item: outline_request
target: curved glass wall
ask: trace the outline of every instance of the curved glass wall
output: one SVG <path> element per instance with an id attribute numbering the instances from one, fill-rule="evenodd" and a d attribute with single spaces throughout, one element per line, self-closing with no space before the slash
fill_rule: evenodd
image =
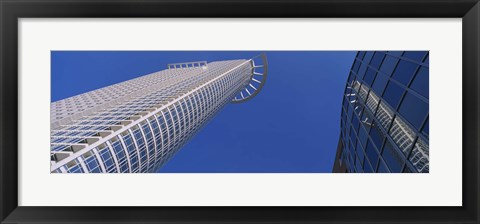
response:
<path id="1" fill-rule="evenodd" d="M 428 144 L 429 130 L 429 51 L 362 51 L 357 53 L 356 57 L 351 69 L 346 86 L 342 105 L 341 120 L 340 153 L 338 159 L 340 165 L 346 167 L 346 172 L 414 172 L 429 173 L 429 148 Z"/>

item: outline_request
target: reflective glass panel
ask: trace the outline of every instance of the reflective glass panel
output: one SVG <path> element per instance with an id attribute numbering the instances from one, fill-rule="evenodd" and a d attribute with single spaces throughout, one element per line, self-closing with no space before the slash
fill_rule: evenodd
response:
<path id="1" fill-rule="evenodd" d="M 416 61 L 421 62 L 423 58 L 424 58 L 427 53 L 426 51 L 406 51 L 403 55 L 403 57 L 406 57 L 412 59 Z"/>
<path id="2" fill-rule="evenodd" d="M 367 70 L 368 67 L 366 63 L 365 62 L 361 64 L 360 68 L 357 73 L 358 77 L 359 77 L 363 78 L 366 70 Z"/>
<path id="3" fill-rule="evenodd" d="M 379 125 L 375 124 L 374 124 L 370 131 L 370 137 L 374 143 L 377 147 L 377 148 L 381 148 L 383 142 L 384 136 L 384 135 L 381 130 L 377 127 Z"/>
<path id="4" fill-rule="evenodd" d="M 364 78 L 364 81 L 370 86 L 372 86 L 372 84 L 375 78 L 376 72 L 374 69 L 370 68 L 368 68 Z"/>
<path id="5" fill-rule="evenodd" d="M 417 73 L 410 87 L 411 88 L 420 94 L 428 99 L 429 97 L 429 71 L 427 67 L 422 66 Z"/>
<path id="6" fill-rule="evenodd" d="M 363 60 L 363 62 L 369 64 L 371 59 L 373 56 L 374 52 L 372 51 L 367 51 Z"/>
<path id="7" fill-rule="evenodd" d="M 377 163 L 378 158 L 379 158 L 377 150 L 376 150 L 371 141 L 368 141 L 367 145 L 365 149 L 366 157 L 367 155 L 368 159 L 374 168 Z"/>
<path id="8" fill-rule="evenodd" d="M 390 124 L 393 118 L 393 111 L 388 107 L 384 101 L 381 101 L 377 110 L 376 115 L 377 119 L 378 119 L 385 130 L 389 130 Z"/>
<path id="9" fill-rule="evenodd" d="M 386 54 L 384 54 L 380 52 L 375 52 L 375 53 L 370 63 L 370 66 L 372 66 L 376 68 L 377 69 L 378 69 L 380 64 L 381 64 L 383 59 L 385 55 Z"/>
<path id="10" fill-rule="evenodd" d="M 362 166 L 363 166 L 362 162 L 358 159 L 358 156 L 355 163 L 356 172 L 361 173 L 363 172 Z"/>
<path id="11" fill-rule="evenodd" d="M 386 89 L 384 94 L 383 97 L 386 101 L 391 107 L 396 108 L 404 91 L 404 89 L 398 85 L 391 81 L 389 81 L 389 82 Z"/>
<path id="12" fill-rule="evenodd" d="M 353 70 L 356 72 L 358 72 L 358 70 L 361 64 L 360 62 L 355 60 L 353 67 Z"/>
<path id="13" fill-rule="evenodd" d="M 379 164 L 378 171 L 376 172 L 381 173 L 390 173 L 390 172 L 387 168 L 385 164 L 381 159 Z"/>
<path id="14" fill-rule="evenodd" d="M 385 144 L 382 154 L 382 156 L 386 163 L 389 168 L 390 168 L 391 172 L 395 172 L 396 173 L 400 172 L 403 164 L 403 160 L 398 151 L 387 141 Z"/>
<path id="15" fill-rule="evenodd" d="M 388 76 L 391 76 L 392 73 L 399 60 L 400 59 L 390 56 L 386 56 L 385 59 L 382 64 L 380 68 L 380 71 L 384 73 Z"/>
<path id="16" fill-rule="evenodd" d="M 363 146 L 365 146 L 367 139 L 367 131 L 366 133 L 365 128 L 361 127 L 360 127 L 359 131 L 359 135 L 358 137 L 359 143 Z"/>
<path id="17" fill-rule="evenodd" d="M 407 121 L 411 124 L 418 130 L 420 129 L 422 124 L 425 119 L 425 118 L 429 111 L 429 105 L 425 102 L 412 94 L 408 92 L 407 92 L 401 105 L 399 111 L 401 115 L 405 117 Z"/>
<path id="18" fill-rule="evenodd" d="M 415 138 L 415 134 L 411 128 L 399 117 L 396 117 L 390 130 L 389 134 L 393 139 L 396 144 L 402 151 L 404 155 L 408 154 L 413 144 Z"/>
<path id="19" fill-rule="evenodd" d="M 419 138 L 409 158 L 409 159 L 417 170 L 419 172 L 429 172 L 429 148 L 428 144 Z"/>
<path id="20" fill-rule="evenodd" d="M 373 89 L 377 95 L 382 95 L 383 92 L 386 86 L 388 79 L 385 75 L 381 74 L 377 74 L 377 75 L 374 81 L 373 85 Z"/>
<path id="21" fill-rule="evenodd" d="M 363 59 L 364 56 L 366 52 L 365 51 L 362 51 L 358 52 L 357 56 L 359 59 Z"/>
<path id="22" fill-rule="evenodd" d="M 406 86 L 407 86 L 411 79 L 415 73 L 416 69 L 418 66 L 415 64 L 411 62 L 401 60 L 398 64 L 392 76 L 392 78 L 393 78 L 401 83 Z"/>
<path id="23" fill-rule="evenodd" d="M 401 56 L 403 53 L 403 51 L 388 51 L 389 54 L 396 56 Z"/>

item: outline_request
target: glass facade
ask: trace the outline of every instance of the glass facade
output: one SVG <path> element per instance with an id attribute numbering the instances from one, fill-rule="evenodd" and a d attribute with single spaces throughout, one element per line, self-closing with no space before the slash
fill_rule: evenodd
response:
<path id="1" fill-rule="evenodd" d="M 194 62 L 168 65 L 168 69 L 52 103 L 51 122 L 51 173 L 122 173 L 155 172 L 198 132 L 216 113 L 228 103 L 247 100 L 261 89 L 266 77 L 266 59 L 263 55 L 265 68 L 261 65 L 255 65 L 254 59 L 213 62 Z"/>
<path id="2" fill-rule="evenodd" d="M 429 173 L 429 51 L 361 51 L 357 54 L 350 71 L 344 94 L 341 112 L 341 130 L 338 150 L 334 167 L 334 172 L 369 173 L 410 173 Z"/>

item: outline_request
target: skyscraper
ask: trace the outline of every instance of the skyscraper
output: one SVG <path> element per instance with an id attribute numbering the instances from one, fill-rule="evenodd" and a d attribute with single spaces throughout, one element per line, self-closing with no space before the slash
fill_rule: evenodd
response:
<path id="1" fill-rule="evenodd" d="M 341 132 L 333 172 L 391 172 L 395 173 L 404 172 L 429 172 L 429 51 L 362 51 L 357 53 L 349 75 L 345 90 L 341 111 Z"/>
<path id="2" fill-rule="evenodd" d="M 211 119 L 228 103 L 241 103 L 253 98 L 262 88 L 266 80 L 267 72 L 267 63 L 265 54 L 250 59 L 210 62 L 203 61 L 172 64 L 168 64 L 167 69 L 72 97 L 51 103 L 51 173 L 99 173 L 103 172 L 116 173 L 155 172 L 166 162 Z"/>

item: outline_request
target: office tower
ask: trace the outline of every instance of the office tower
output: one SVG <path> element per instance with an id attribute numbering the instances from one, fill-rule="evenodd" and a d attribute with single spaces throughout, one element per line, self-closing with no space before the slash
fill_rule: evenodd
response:
<path id="1" fill-rule="evenodd" d="M 341 111 L 341 132 L 333 172 L 390 172 L 394 173 L 407 172 L 414 172 L 429 173 L 429 51 L 362 51 L 357 53 L 351 69 L 345 89 Z"/>
<path id="2" fill-rule="evenodd" d="M 204 61 L 173 64 L 168 64 L 167 69 L 55 102 L 51 103 L 51 173 L 99 173 L 103 172 L 116 173 L 155 172 L 166 162 L 211 119 L 229 102 L 240 103 L 251 99 L 261 90 L 266 80 L 267 72 L 267 63 L 265 54 L 249 59 L 212 62 L 208 63 Z"/>

